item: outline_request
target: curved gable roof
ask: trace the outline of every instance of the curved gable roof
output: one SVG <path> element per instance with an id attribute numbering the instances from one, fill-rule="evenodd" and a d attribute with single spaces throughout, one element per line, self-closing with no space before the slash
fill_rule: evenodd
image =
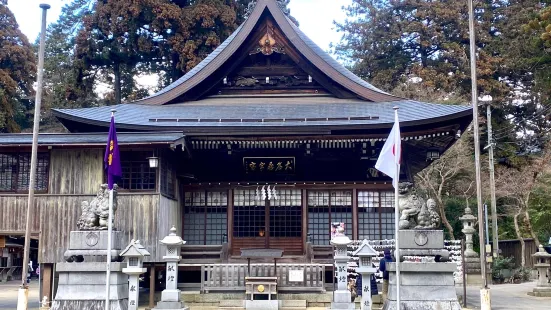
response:
<path id="1" fill-rule="evenodd" d="M 161 105 L 171 102 L 194 88 L 217 70 L 234 54 L 250 35 L 260 21 L 265 9 L 270 13 L 286 37 L 303 56 L 330 79 L 344 88 L 355 94 L 361 99 L 377 102 L 403 100 L 379 89 L 368 83 L 352 73 L 326 53 L 312 41 L 289 20 L 273 0 L 259 0 L 248 19 L 216 49 L 195 67 L 175 82 L 158 92 L 144 99 L 136 101 L 135 103 Z"/>

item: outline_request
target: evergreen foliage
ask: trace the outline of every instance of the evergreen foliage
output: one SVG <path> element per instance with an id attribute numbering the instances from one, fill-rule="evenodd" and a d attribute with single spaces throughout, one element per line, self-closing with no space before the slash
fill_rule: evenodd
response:
<path id="1" fill-rule="evenodd" d="M 5 3 L 0 3 L 0 116 L 0 132 L 18 132 L 31 126 L 30 121 L 32 118 L 32 111 L 31 96 L 35 93 L 32 87 L 35 79 L 36 71 L 36 67 L 33 49 L 25 35 L 20 30 L 14 16 Z"/>

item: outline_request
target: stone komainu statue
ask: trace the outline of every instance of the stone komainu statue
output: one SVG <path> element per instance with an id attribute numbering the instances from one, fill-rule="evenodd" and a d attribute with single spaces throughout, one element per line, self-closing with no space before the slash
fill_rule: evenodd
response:
<path id="1" fill-rule="evenodd" d="M 102 230 L 107 229 L 109 212 L 109 192 L 107 184 L 102 184 L 95 198 L 90 202 L 84 200 L 81 204 L 82 213 L 77 223 L 78 230 Z M 117 197 L 117 189 L 118 187 L 115 183 L 113 193 L 113 215 L 115 215 L 118 206 Z"/>
<path id="2" fill-rule="evenodd" d="M 399 227 L 401 229 L 438 229 L 440 226 L 440 217 L 434 199 L 429 199 L 426 203 L 418 197 L 411 183 L 399 183 L 399 210 L 400 214 Z"/>

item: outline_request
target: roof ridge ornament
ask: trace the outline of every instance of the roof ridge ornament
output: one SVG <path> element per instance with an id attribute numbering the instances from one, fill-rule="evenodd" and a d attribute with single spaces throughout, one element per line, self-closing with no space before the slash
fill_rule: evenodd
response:
<path id="1" fill-rule="evenodd" d="M 285 54 L 285 48 L 278 43 L 275 39 L 273 33 L 274 32 L 272 24 L 268 24 L 265 35 L 259 40 L 258 45 L 254 50 L 249 53 L 251 55 L 259 53 L 268 56 L 276 52 L 276 53 Z"/>

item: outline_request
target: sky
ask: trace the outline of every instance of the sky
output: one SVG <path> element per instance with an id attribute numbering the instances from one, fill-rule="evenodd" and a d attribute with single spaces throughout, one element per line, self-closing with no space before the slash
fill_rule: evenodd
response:
<path id="1" fill-rule="evenodd" d="M 340 7 L 351 4 L 352 0 L 291 0 L 289 7 L 292 15 L 299 21 L 301 30 L 307 34 L 310 38 L 324 50 L 328 50 L 331 42 L 335 43 L 340 40 L 341 35 L 334 30 L 333 20 L 342 21 L 347 17 Z M 48 12 L 47 22 L 55 22 L 61 12 L 61 8 L 71 0 L 8 0 L 8 6 L 15 16 L 22 32 L 27 36 L 30 42 L 34 42 L 38 36 L 40 30 L 41 10 L 38 4 L 45 3 L 50 4 L 51 8 Z"/>

